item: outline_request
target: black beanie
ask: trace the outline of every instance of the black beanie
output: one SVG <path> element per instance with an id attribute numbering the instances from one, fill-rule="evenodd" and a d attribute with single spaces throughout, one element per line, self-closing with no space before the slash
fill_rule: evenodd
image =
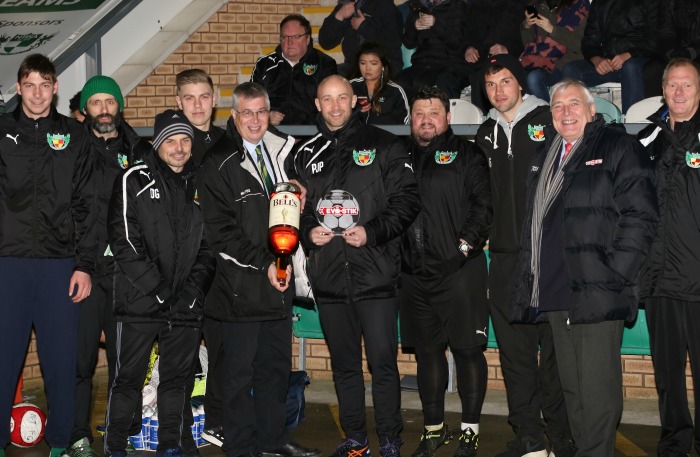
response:
<path id="1" fill-rule="evenodd" d="M 509 54 L 498 54 L 488 58 L 488 63 L 485 69 L 485 74 L 488 69 L 488 67 L 492 65 L 498 65 L 507 69 L 513 74 L 521 88 L 523 93 L 527 93 L 528 91 L 526 75 L 525 71 L 520 61 L 515 57 Z"/>
<path id="2" fill-rule="evenodd" d="M 155 121 L 152 145 L 155 150 L 157 150 L 164 140 L 176 134 L 183 134 L 187 135 L 192 139 L 194 139 L 193 129 L 190 123 L 186 117 L 172 109 L 169 109 L 155 116 Z"/>

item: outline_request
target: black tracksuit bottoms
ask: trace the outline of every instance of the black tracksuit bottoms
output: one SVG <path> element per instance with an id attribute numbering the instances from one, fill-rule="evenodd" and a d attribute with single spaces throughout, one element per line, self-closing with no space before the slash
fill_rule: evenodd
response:
<path id="1" fill-rule="evenodd" d="M 367 435 L 365 412 L 365 391 L 362 362 L 362 338 L 364 337 L 365 348 L 369 369 L 372 375 L 372 395 L 378 434 L 381 443 L 386 438 L 392 441 L 398 437 L 403 427 L 403 423 L 400 408 L 400 382 L 397 363 L 398 335 L 397 323 L 398 309 L 398 297 L 386 299 L 379 299 L 360 301 L 349 304 L 319 304 L 319 315 L 330 353 L 333 376 L 339 403 L 339 419 L 346 436 L 362 443 Z"/>
<path id="2" fill-rule="evenodd" d="M 570 437 L 569 423 L 557 365 L 551 328 L 548 323 L 538 324 L 510 324 L 512 313 L 515 304 L 515 281 L 518 269 L 518 253 L 499 253 L 491 252 L 489 275 L 490 313 L 499 350 L 500 361 L 505 383 L 509 411 L 508 420 L 517 436 L 526 442 L 538 443 L 544 441 L 544 428 L 541 418 L 541 411 L 546 423 L 546 431 L 551 441 Z"/>
<path id="3" fill-rule="evenodd" d="M 35 330 L 37 347 L 50 412 L 44 438 L 54 448 L 68 448 L 72 425 L 74 421 L 76 350 L 76 335 L 78 324 L 78 305 L 72 302 L 67 292 L 74 269 L 74 259 L 33 259 L 0 257 L 0 348 L 0 417 L 9 420 L 18 380 L 24 363 L 32 326 Z M 10 428 L 3 425 L 0 429 L 0 447 L 4 448 L 10 442 Z"/>
<path id="4" fill-rule="evenodd" d="M 129 322 L 119 321 L 117 325 L 117 334 L 116 343 L 117 355 L 115 379 L 110 391 L 107 413 L 107 427 L 105 437 L 105 455 L 109 455 L 113 452 L 125 450 L 128 438 L 138 407 L 141 403 L 142 389 L 147 371 L 152 345 L 157 340 L 159 344 L 159 382 L 157 393 L 159 427 L 158 432 L 158 452 L 180 446 L 181 430 L 183 426 L 183 410 L 186 381 L 199 346 L 200 334 L 200 327 L 171 326 L 163 322 Z"/>
<path id="5" fill-rule="evenodd" d="M 71 444 L 86 437 L 92 442 L 93 436 L 90 424 L 92 408 L 93 378 L 98 357 L 101 334 L 104 330 L 108 372 L 108 386 L 112 385 L 114 378 L 114 367 L 116 359 L 116 320 L 112 312 L 113 292 L 113 273 L 97 273 L 92 276 L 92 294 L 79 304 L 79 316 L 77 350 L 77 370 L 75 408 L 75 420 L 70 440 Z M 137 422 L 132 427 L 131 434 L 137 434 L 141 427 L 141 421 L 139 417 Z"/>

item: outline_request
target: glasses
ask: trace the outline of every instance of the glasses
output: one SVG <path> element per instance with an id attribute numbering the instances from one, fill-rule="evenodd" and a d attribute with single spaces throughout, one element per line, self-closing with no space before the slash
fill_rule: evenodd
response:
<path id="1" fill-rule="evenodd" d="M 239 111 L 235 110 L 242 118 L 247 120 L 251 119 L 255 116 L 259 118 L 264 118 L 268 117 L 269 113 L 269 110 L 265 109 L 257 110 L 259 111 L 254 111 L 246 109 L 247 110 Z"/>
<path id="2" fill-rule="evenodd" d="M 280 40 L 281 42 L 290 41 L 297 41 L 306 36 L 310 34 L 308 33 L 303 33 L 305 34 L 289 35 L 282 35 L 280 36 Z"/>

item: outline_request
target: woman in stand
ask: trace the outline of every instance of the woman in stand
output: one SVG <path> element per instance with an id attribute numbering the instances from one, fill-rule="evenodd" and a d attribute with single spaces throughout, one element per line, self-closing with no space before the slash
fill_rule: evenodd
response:
<path id="1" fill-rule="evenodd" d="M 389 61 L 382 46 L 375 42 L 367 41 L 361 45 L 356 56 L 350 81 L 354 92 L 358 99 L 357 108 L 363 121 L 369 124 L 407 124 L 409 119 L 408 99 L 403 88 L 391 80 Z"/>
<path id="2" fill-rule="evenodd" d="M 540 99 L 549 102 L 549 87 L 563 79 L 562 70 L 565 64 L 577 60 L 582 60 L 581 43 L 590 8 L 590 0 L 550 0 L 548 1 L 534 1 L 525 13 L 525 18 L 521 26 L 521 36 L 525 48 L 520 60 L 527 73 L 528 92 Z"/>

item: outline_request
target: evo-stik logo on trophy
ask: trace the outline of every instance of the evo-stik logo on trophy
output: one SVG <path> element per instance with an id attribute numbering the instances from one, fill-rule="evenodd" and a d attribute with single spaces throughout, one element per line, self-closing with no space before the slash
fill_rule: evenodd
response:
<path id="1" fill-rule="evenodd" d="M 340 236 L 344 230 L 352 228 L 359 222 L 360 214 L 360 209 L 357 201 L 352 194 L 343 190 L 332 190 L 321 198 L 318 203 L 316 208 L 318 220 L 323 227 L 330 231 L 333 235 Z"/>

